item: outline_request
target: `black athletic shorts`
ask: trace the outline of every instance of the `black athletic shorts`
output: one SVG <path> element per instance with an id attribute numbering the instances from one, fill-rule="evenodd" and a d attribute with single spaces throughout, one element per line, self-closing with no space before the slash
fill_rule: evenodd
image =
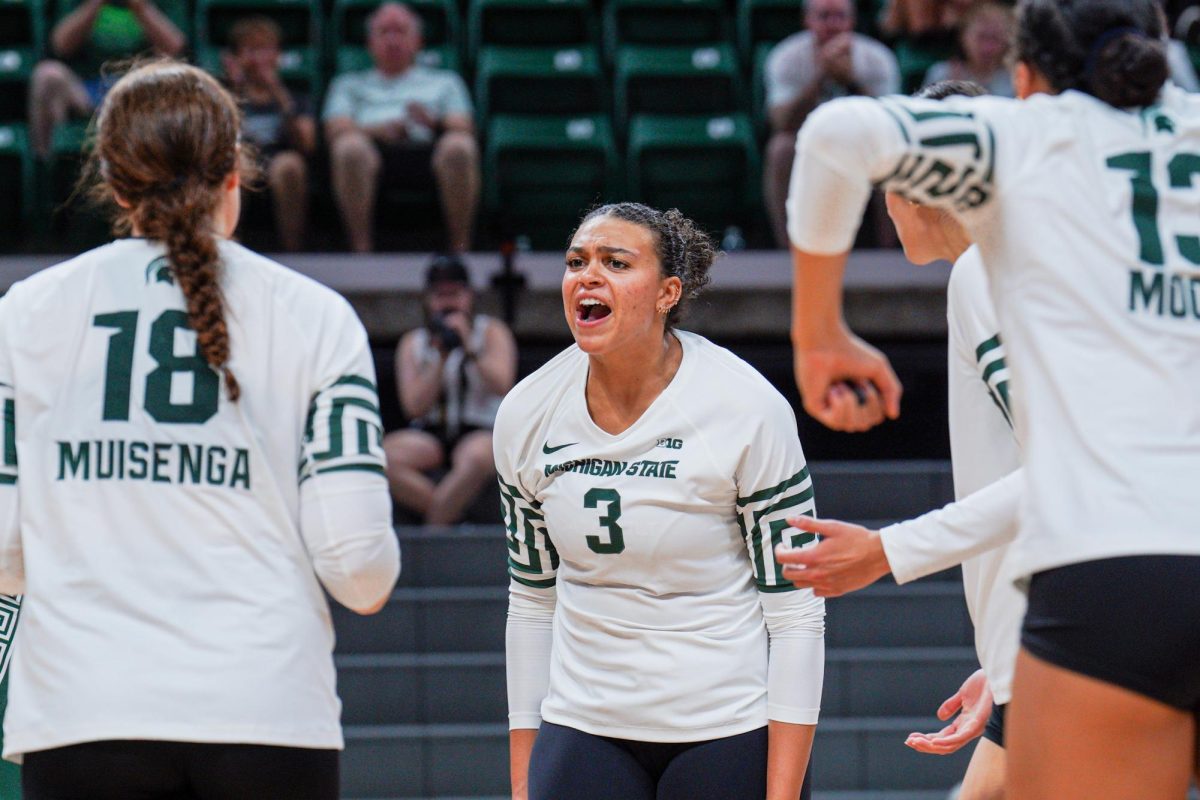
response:
<path id="1" fill-rule="evenodd" d="M 994 704 L 982 736 L 1000 747 L 1004 747 L 1004 732 L 1006 704 Z"/>
<path id="2" fill-rule="evenodd" d="M 22 770 L 22 791 L 24 800 L 337 800 L 339 789 L 339 752 L 335 750 L 240 744 L 219 744 L 130 740 L 93 742 L 26 753 Z"/>
<path id="3" fill-rule="evenodd" d="M 679 743 L 652 743 L 597 736 L 569 727 L 543 722 L 536 738 L 529 769 L 529 800 L 762 800 L 766 793 L 767 727 L 763 727 L 743 734 L 706 741 Z M 799 800 L 811 798 L 811 761 Z"/>
<path id="4" fill-rule="evenodd" d="M 1128 689 L 1184 711 L 1200 713 L 1200 556 L 1171 555 L 1122 557 L 1085 562 L 1044 571 L 1032 576 L 1021 638 L 1022 647 L 1036 657 L 1057 666 Z"/>

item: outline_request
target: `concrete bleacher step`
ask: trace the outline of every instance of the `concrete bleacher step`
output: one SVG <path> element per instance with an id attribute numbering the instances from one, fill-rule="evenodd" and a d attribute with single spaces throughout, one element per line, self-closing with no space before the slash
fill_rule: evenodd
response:
<path id="1" fill-rule="evenodd" d="M 429 653 L 494 652 L 503 651 L 507 603 L 507 588 L 498 587 L 425 588 L 396 589 L 385 608 L 377 615 L 364 617 L 339 607 L 332 608 L 339 654 L 424 652 Z M 856 593 L 827 601 L 827 643 L 829 647 L 971 646 L 972 631 L 960 584 L 950 581 L 923 581 L 901 587 L 885 581 Z"/>
<path id="2" fill-rule="evenodd" d="M 508 788 L 508 745 L 506 725 L 440 725 L 346 726 L 346 748 L 342 760 L 342 793 L 345 798 L 429 798 L 503 796 Z M 902 744 L 909 732 L 934 730 L 930 717 L 895 718 L 838 718 L 823 720 L 818 727 L 813 749 L 814 789 L 818 791 L 865 792 L 879 789 L 928 792 L 949 790 L 964 773 L 971 747 L 950 756 L 930 756 L 916 753 Z"/>
<path id="3" fill-rule="evenodd" d="M 343 721 L 347 724 L 383 725 L 400 723 L 441 724 L 501 723 L 507 718 L 504 656 L 503 652 L 455 654 L 388 654 L 338 656 L 338 691 L 343 701 Z M 871 648 L 827 651 L 822 712 L 824 718 L 859 716 L 873 717 L 931 715 L 977 666 L 974 652 L 969 648 Z"/>

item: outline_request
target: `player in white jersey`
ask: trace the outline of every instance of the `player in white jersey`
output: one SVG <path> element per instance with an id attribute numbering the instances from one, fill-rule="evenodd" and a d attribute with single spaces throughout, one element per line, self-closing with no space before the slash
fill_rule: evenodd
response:
<path id="1" fill-rule="evenodd" d="M 834 379 L 860 379 L 880 364 L 847 336 L 834 293 L 850 240 L 872 182 L 926 205 L 953 209 L 979 246 L 1009 351 L 1024 464 L 1019 528 L 1010 571 L 1030 587 L 1008 732 L 1009 788 L 1016 797 L 1179 797 L 1195 764 L 1196 715 L 1200 704 L 1200 626 L 1195 625 L 1200 578 L 1195 479 L 1200 462 L 1200 313 L 1191 297 L 1200 279 L 1200 186 L 1200 99 L 1164 85 L 1167 69 L 1153 0 L 1024 0 L 1020 10 L 1016 82 L 1025 101 L 965 97 L 934 103 L 902 98 L 846 100 L 821 108 L 801 133 L 791 212 L 799 306 L 832 304 L 820 318 L 795 320 L 801 378 L 810 352 L 819 351 Z M 825 393 L 819 382 L 808 381 L 806 402 Z"/>
<path id="2" fill-rule="evenodd" d="M 239 114 L 234 100 L 206 73 L 181 63 L 161 62 L 134 69 L 111 88 L 97 117 L 94 157 L 102 192 L 119 205 L 118 221 L 134 233 L 15 284 L 0 304 L 0 398 L 4 420 L 0 478 L 0 592 L 25 592 L 21 639 L 13 657 L 3 756 L 23 760 L 26 799 L 220 798 L 228 800 L 336 799 L 341 732 L 332 658 L 333 634 L 323 588 L 353 610 L 369 614 L 385 602 L 399 571 L 398 548 L 391 525 L 373 368 L 365 332 L 348 304 L 329 290 L 229 241 L 239 213 Z"/>
<path id="3" fill-rule="evenodd" d="M 890 571 L 901 584 L 961 562 L 968 605 L 975 628 L 976 650 L 984 669 L 971 676 L 937 712 L 943 720 L 959 715 L 942 730 L 933 734 L 912 734 L 905 743 L 922 752 L 947 755 L 982 734 L 958 794 L 964 800 L 982 800 L 1004 796 L 1003 728 L 1005 707 L 1010 697 L 1024 599 L 1004 574 L 1009 549 L 1003 545 L 981 552 L 982 544 L 963 551 L 964 513 L 971 513 L 965 533 L 978 533 L 986 529 L 975 524 L 978 498 L 962 499 L 1019 469 L 1021 459 L 1011 423 L 1011 396 L 1005 353 L 989 295 L 984 265 L 964 228 L 946 211 L 920 205 L 888 192 L 887 207 L 909 260 L 917 265 L 945 259 L 954 263 L 948 290 L 948 370 L 951 447 L 956 495 L 961 503 L 911 522 L 885 528 L 880 535 L 861 527 L 825 520 L 814 523 L 828 542 L 806 554 L 806 566 L 814 569 L 800 573 L 801 584 L 819 574 L 821 593 L 831 596 L 860 588 Z M 1010 491 L 984 511 L 995 512 L 986 530 L 1015 530 L 1017 492 Z M 951 96 L 981 96 L 984 88 L 968 82 L 946 81 L 924 88 L 917 97 L 939 99 Z M 837 550 L 838 565 L 827 563 Z"/>
<path id="4" fill-rule="evenodd" d="M 715 254 L 710 239 L 679 214 L 627 202 L 591 211 L 573 237 L 563 281 L 564 312 L 577 343 L 520 383 L 501 405 L 495 429 L 495 452 L 509 534 L 508 676 L 513 797 L 534 800 L 683 800 L 794 800 L 800 795 L 819 707 L 823 674 L 824 602 L 785 581 L 773 558 L 773 543 L 802 544 L 807 535 L 787 536 L 787 514 L 813 512 L 813 492 L 791 409 L 779 393 L 745 362 L 699 336 L 674 329 L 682 306 L 705 282 Z"/>

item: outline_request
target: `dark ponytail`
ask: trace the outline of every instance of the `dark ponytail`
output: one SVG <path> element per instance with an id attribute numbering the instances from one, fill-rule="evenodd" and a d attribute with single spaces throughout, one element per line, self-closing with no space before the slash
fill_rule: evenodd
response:
<path id="1" fill-rule="evenodd" d="M 1149 106 L 1154 103 L 1169 75 L 1160 14 L 1156 0 L 1023 0 L 1019 12 L 1017 59 L 1038 70 L 1056 90 L 1078 89 L 1118 108 Z"/>
<path id="2" fill-rule="evenodd" d="M 133 69 L 110 89 L 98 114 L 90 173 L 99 177 L 92 196 L 116 203 L 115 231 L 120 235 L 136 227 L 143 236 L 164 243 L 173 275 L 185 298 L 190 327 L 196 332 L 200 351 L 208 365 L 222 372 L 230 400 L 238 400 L 241 387 L 229 367 L 230 341 L 220 283 L 221 267 L 214 221 L 225 180 L 237 170 L 247 182 L 254 176 L 251 158 L 239 148 L 240 113 L 234 100 L 211 76 L 193 67 L 166 59 Z"/>

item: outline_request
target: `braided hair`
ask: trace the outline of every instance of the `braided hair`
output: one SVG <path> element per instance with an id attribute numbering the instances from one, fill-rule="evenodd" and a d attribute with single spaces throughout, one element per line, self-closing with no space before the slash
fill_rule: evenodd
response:
<path id="1" fill-rule="evenodd" d="M 113 207 L 115 234 L 122 235 L 133 229 L 165 245 L 172 275 L 184 294 L 190 327 L 196 332 L 199 349 L 209 366 L 222 372 L 230 400 L 238 400 L 240 385 L 229 368 L 230 340 L 220 283 L 221 267 L 214 219 L 222 193 L 222 183 L 236 171 L 248 182 L 254 176 L 251 157 L 239 147 L 240 112 L 233 98 L 209 74 L 180 62 L 161 60 L 135 67 L 121 78 L 107 94 L 95 122 L 95 145 L 83 180 L 93 184 L 92 197 Z"/>
<path id="2" fill-rule="evenodd" d="M 671 329 L 683 317 L 688 301 L 695 298 L 710 281 L 709 271 L 713 263 L 720 254 L 711 237 L 677 209 L 662 211 L 639 203 L 624 202 L 598 206 L 587 213 L 577 228 L 598 217 L 612 217 L 644 227 L 652 233 L 662 276 L 677 276 L 683 284 L 679 300 L 666 316 L 666 328 Z"/>

